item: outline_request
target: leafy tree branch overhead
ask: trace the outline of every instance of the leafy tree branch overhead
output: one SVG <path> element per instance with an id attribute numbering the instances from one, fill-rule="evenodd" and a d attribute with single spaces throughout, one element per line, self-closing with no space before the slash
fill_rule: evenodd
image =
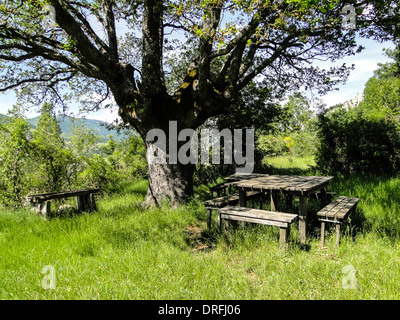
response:
<path id="1" fill-rule="evenodd" d="M 124 122 L 137 130 L 144 139 L 147 131 L 153 128 L 167 129 L 169 121 L 176 120 L 181 128 L 196 128 L 212 117 L 224 114 L 228 106 L 236 101 L 245 87 L 253 82 L 281 91 L 298 89 L 302 87 L 318 89 L 322 93 L 345 80 L 352 66 L 345 66 L 323 70 L 312 66 L 311 62 L 321 59 L 331 61 L 359 52 L 361 48 L 356 41 L 357 34 L 379 40 L 397 38 L 399 33 L 399 10 L 397 1 L 319 0 L 255 0 L 242 1 L 206 0 L 173 1 L 145 0 L 141 1 L 119 0 L 72 1 L 68 0 L 0 1 L 0 50 L 1 80 L 0 91 L 15 90 L 20 98 L 25 97 L 35 104 L 49 98 L 62 105 L 67 98 L 96 92 L 100 102 L 111 95 L 119 108 L 119 113 Z M 177 202 L 191 195 L 193 188 L 193 165 L 149 165 L 149 191 L 146 200 L 150 203 L 158 203 L 165 197 Z M 354 7 L 357 15 L 357 30 L 343 29 L 343 7 L 350 4 Z M 183 60 L 178 73 L 168 59 L 179 49 L 182 57 L 191 56 Z M 45 22 L 47 14 L 44 9 L 49 5 L 54 9 L 55 25 L 48 27 Z M 118 26 L 130 29 L 128 33 L 119 35 Z M 147 142 L 148 150 L 153 146 Z"/>

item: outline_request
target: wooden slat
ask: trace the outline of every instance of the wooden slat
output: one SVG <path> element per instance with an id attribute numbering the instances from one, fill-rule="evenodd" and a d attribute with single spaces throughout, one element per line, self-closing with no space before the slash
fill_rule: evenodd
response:
<path id="1" fill-rule="evenodd" d="M 224 180 L 231 182 L 235 181 L 248 180 L 259 177 L 263 177 L 268 176 L 268 174 L 264 174 L 254 173 L 250 174 L 242 173 L 236 173 L 232 175 L 224 178 Z"/>
<path id="2" fill-rule="evenodd" d="M 220 216 L 222 220 L 230 220 L 247 222 L 261 224 L 283 228 L 287 228 L 289 224 L 286 222 L 277 221 L 265 219 L 250 217 L 236 215 L 230 214 L 224 214 L 222 212 Z"/>
<path id="3" fill-rule="evenodd" d="M 348 214 L 355 208 L 359 200 L 358 198 L 352 198 L 341 196 L 333 202 L 328 205 L 316 214 L 327 221 L 337 220 L 341 220 L 345 219 Z"/>
<path id="4" fill-rule="evenodd" d="M 242 207 L 238 207 L 229 206 L 218 210 L 221 214 L 225 214 L 245 217 L 259 219 L 264 219 L 279 222 L 287 223 L 291 223 L 297 219 L 297 215 L 279 212 L 275 212 L 257 209 L 246 208 Z"/>
<path id="5" fill-rule="evenodd" d="M 333 177 L 300 176 L 265 176 L 261 177 L 257 177 L 249 180 L 244 180 L 231 183 L 239 188 L 245 188 L 257 190 L 276 190 L 298 192 L 309 192 L 313 190 L 317 190 L 329 182 Z"/>
<path id="6" fill-rule="evenodd" d="M 330 204 L 321 210 L 318 214 L 318 215 L 327 217 L 333 217 L 340 212 L 343 211 L 343 212 L 352 208 L 358 201 L 358 199 L 354 198 L 350 198 L 341 196 L 335 201 Z"/>
<path id="7" fill-rule="evenodd" d="M 204 202 L 204 203 L 206 207 L 209 206 L 215 207 L 222 206 L 226 204 L 229 204 L 238 203 L 239 199 L 239 195 L 238 193 L 234 193 L 234 194 L 229 195 L 212 199 L 205 201 Z"/>
<path id="8" fill-rule="evenodd" d="M 83 195 L 94 193 L 96 193 L 100 191 L 100 189 L 84 189 L 80 190 L 74 190 L 55 193 L 51 193 L 32 195 L 26 196 L 25 199 L 26 201 L 37 202 L 63 198 L 68 197 Z"/>
<path id="9" fill-rule="evenodd" d="M 239 201 L 239 196 L 238 192 L 233 194 L 229 195 L 207 200 L 203 202 L 206 207 L 220 207 L 231 204 L 237 204 Z M 261 194 L 261 193 L 257 191 L 253 191 L 251 192 L 247 192 L 246 195 L 246 200 L 248 200 Z"/>

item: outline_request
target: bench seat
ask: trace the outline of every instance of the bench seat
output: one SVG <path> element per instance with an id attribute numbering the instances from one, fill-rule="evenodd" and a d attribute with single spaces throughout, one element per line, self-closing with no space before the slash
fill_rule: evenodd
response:
<path id="1" fill-rule="evenodd" d="M 325 238 L 325 223 L 332 223 L 336 224 L 336 245 L 339 245 L 340 237 L 340 228 L 341 224 L 345 221 L 352 211 L 354 211 L 359 201 L 359 198 L 352 198 L 343 196 L 339 196 L 336 200 L 329 204 L 317 213 L 318 218 L 321 223 L 321 245 L 324 246 Z"/>
<path id="2" fill-rule="evenodd" d="M 222 196 L 221 195 L 221 192 L 226 195 L 226 190 L 229 186 L 229 184 L 227 183 L 221 183 L 216 185 L 215 185 L 209 188 L 210 191 L 212 196 L 215 191 L 218 197 Z"/>
<path id="3" fill-rule="evenodd" d="M 222 229 L 223 221 L 229 220 L 247 222 L 280 227 L 280 247 L 283 248 L 287 246 L 287 241 L 289 237 L 290 233 L 290 225 L 298 219 L 298 215 L 279 212 L 256 209 L 241 207 L 230 206 L 226 206 L 226 207 L 219 209 L 219 223 L 220 229 Z"/>
<path id="4" fill-rule="evenodd" d="M 239 201 L 239 194 L 237 193 L 233 193 L 235 194 L 232 194 L 216 198 L 205 201 L 203 203 L 208 211 L 208 219 L 207 224 L 209 230 L 211 227 L 211 216 L 212 210 L 216 210 L 223 207 L 228 206 L 238 205 Z M 246 200 L 251 200 L 258 197 L 261 197 L 263 193 L 262 192 L 252 191 L 253 192 L 248 192 L 246 195 Z"/>
<path id="5" fill-rule="evenodd" d="M 96 210 L 96 205 L 95 201 L 94 194 L 100 192 L 100 189 L 82 189 L 80 190 L 72 190 L 60 192 L 48 193 L 43 194 L 29 195 L 25 197 L 25 201 L 29 202 L 32 210 L 40 213 L 46 217 L 50 212 L 50 200 L 60 199 L 65 198 L 72 197 L 76 197 L 77 207 L 78 211 L 89 211 Z"/>

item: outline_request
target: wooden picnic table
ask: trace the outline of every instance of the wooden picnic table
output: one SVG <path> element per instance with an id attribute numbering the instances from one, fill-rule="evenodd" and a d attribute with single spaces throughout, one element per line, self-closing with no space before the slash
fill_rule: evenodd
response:
<path id="1" fill-rule="evenodd" d="M 299 226 L 300 242 L 305 245 L 306 239 L 307 207 L 307 200 L 310 195 L 318 192 L 320 193 L 319 197 L 321 202 L 321 208 L 326 205 L 326 187 L 333 178 L 334 177 L 312 176 L 302 176 L 280 175 L 264 175 L 256 174 L 257 176 L 247 179 L 243 179 L 235 182 L 231 182 L 232 185 L 236 186 L 239 192 L 239 206 L 246 207 L 246 192 L 251 191 L 269 192 L 271 200 L 271 211 L 277 211 L 276 206 L 276 195 L 280 193 L 284 194 L 288 197 L 298 196 L 300 198 L 299 221 Z"/>

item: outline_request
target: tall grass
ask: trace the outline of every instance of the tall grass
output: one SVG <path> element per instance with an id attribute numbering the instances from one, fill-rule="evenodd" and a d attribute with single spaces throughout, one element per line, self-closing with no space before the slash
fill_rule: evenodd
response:
<path id="1" fill-rule="evenodd" d="M 147 181 L 121 185 L 113 194 L 105 195 L 98 199 L 98 211 L 67 217 L 56 217 L 44 221 L 40 216 L 24 210 L 9 212 L 3 210 L 0 214 L 0 299 L 398 299 L 400 295 L 400 253 L 398 216 L 400 179 L 365 177 L 352 178 L 336 177 L 329 187 L 340 194 L 360 197 L 359 211 L 355 216 L 363 216 L 355 227 L 353 219 L 345 231 L 339 248 L 334 247 L 334 237 L 329 234 L 325 249 L 319 248 L 319 237 L 311 237 L 307 247 L 298 246 L 296 226 L 292 230 L 290 249 L 283 253 L 278 247 L 279 229 L 260 226 L 234 230 L 227 236 L 220 235 L 215 228 L 208 232 L 205 227 L 206 213 L 201 203 L 202 193 L 188 204 L 177 209 L 165 204 L 161 208 L 145 209 L 140 205 L 147 188 Z M 42 284 L 48 274 L 42 273 L 43 267 L 53 265 L 55 272 L 55 289 L 45 289 Z M 354 289 L 346 289 L 348 266 L 353 266 L 354 273 Z"/>

